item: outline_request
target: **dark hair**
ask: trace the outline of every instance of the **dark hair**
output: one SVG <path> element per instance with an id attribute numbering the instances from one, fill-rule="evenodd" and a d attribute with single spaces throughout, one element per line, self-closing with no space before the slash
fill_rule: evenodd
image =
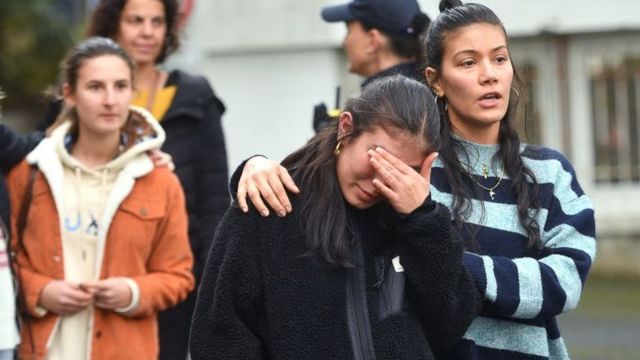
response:
<path id="1" fill-rule="evenodd" d="M 512 62 L 514 77 L 508 110 L 500 123 L 499 136 L 499 149 L 494 157 L 502 161 L 505 173 L 512 179 L 512 192 L 516 197 L 519 222 L 527 234 L 529 249 L 538 249 L 541 245 L 540 228 L 535 218 L 539 211 L 538 190 L 537 181 L 533 173 L 524 163 L 520 154 L 520 140 L 513 126 L 513 114 L 522 113 L 517 108 L 522 105 L 520 99 L 525 90 Z M 441 13 L 432 21 L 424 39 L 424 68 L 430 67 L 436 70 L 436 78 L 441 76 L 443 56 L 447 38 L 451 33 L 463 27 L 478 23 L 494 25 L 500 28 L 508 40 L 507 33 L 502 23 L 492 10 L 483 5 L 472 3 L 463 4 L 458 0 L 441 0 L 440 5 Z M 464 220 L 471 213 L 471 190 L 468 185 L 472 176 L 458 158 L 457 153 L 468 156 L 462 143 L 452 135 L 453 133 L 444 102 L 439 102 L 439 110 L 442 118 L 441 135 L 443 144 L 439 157 L 443 164 L 453 196 L 453 212 L 454 221 L 458 228 L 464 229 Z M 474 184 L 473 192 L 477 194 L 482 190 Z M 471 241 L 474 237 L 476 231 L 472 231 Z"/>
<path id="2" fill-rule="evenodd" d="M 428 27 L 430 23 L 430 19 L 427 14 L 420 12 L 412 19 L 411 27 L 415 31 L 410 34 L 398 34 L 380 29 L 361 21 L 363 27 L 366 31 L 376 28 L 389 39 L 392 51 L 400 57 L 405 58 L 413 58 L 417 59 L 421 57 L 422 51 L 420 36 Z"/>
<path id="3" fill-rule="evenodd" d="M 338 142 L 338 123 L 337 121 L 322 130 L 305 145 L 287 157 L 282 164 L 292 172 L 293 176 L 303 189 L 301 209 L 303 215 L 306 237 L 310 247 L 309 255 L 318 255 L 329 263 L 350 267 L 350 241 L 347 216 L 347 208 L 337 178 L 335 149 Z M 423 139 L 427 151 L 435 151 L 440 147 L 438 114 L 433 97 L 424 84 L 400 75 L 396 75 L 376 80 L 364 87 L 361 95 L 348 101 L 344 110 L 352 115 L 353 123 L 353 131 L 340 138 L 354 140 L 364 132 L 372 130 L 376 127 L 383 127 L 388 131 L 400 135 L 408 135 Z"/>
<path id="4" fill-rule="evenodd" d="M 101 0 L 92 13 L 89 22 L 87 33 L 88 37 L 96 36 L 107 37 L 114 39 L 118 34 L 122 12 L 128 0 Z M 162 2 L 164 9 L 167 32 L 163 43 L 163 47 L 155 62 L 157 64 L 164 62 L 166 58 L 178 49 L 180 44 L 178 30 L 178 2 L 175 0 L 156 0 Z"/>
<path id="5" fill-rule="evenodd" d="M 127 65 L 130 70 L 131 76 L 131 84 L 133 84 L 133 79 L 135 67 L 135 63 L 121 47 L 116 42 L 111 39 L 102 37 L 91 37 L 81 42 L 74 47 L 62 63 L 61 77 L 60 82 L 67 85 L 74 91 L 76 90 L 79 72 L 88 60 L 103 56 L 116 56 L 123 60 Z M 131 112 L 122 130 L 127 136 L 129 140 L 126 147 L 130 146 L 136 143 L 137 139 L 145 135 L 141 130 L 148 130 L 144 120 L 140 114 Z M 78 130 L 77 124 L 79 120 L 75 108 L 65 106 L 54 122 L 47 130 L 47 135 L 50 135 L 53 130 L 64 122 L 69 121 L 73 122 L 69 133 L 77 134 Z"/>

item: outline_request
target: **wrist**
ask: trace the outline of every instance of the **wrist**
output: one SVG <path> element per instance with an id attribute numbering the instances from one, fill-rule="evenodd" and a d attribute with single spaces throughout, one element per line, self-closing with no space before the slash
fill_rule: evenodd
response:
<path id="1" fill-rule="evenodd" d="M 140 299 L 140 292 L 139 288 L 137 284 L 133 279 L 129 278 L 124 278 L 122 279 L 127 286 L 129 290 L 130 298 L 129 302 L 125 306 L 114 309 L 117 312 L 123 314 L 127 314 L 132 312 L 138 307 Z"/>

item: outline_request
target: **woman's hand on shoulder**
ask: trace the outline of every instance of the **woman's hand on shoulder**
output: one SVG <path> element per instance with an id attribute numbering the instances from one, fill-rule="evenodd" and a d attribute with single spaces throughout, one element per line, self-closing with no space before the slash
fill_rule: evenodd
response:
<path id="1" fill-rule="evenodd" d="M 402 161 L 381 147 L 377 147 L 368 151 L 370 162 L 378 176 L 373 180 L 373 184 L 387 200 L 397 213 L 404 214 L 409 214 L 422 205 L 429 195 L 430 187 L 431 168 L 439 153 L 435 152 L 430 154 L 423 160 L 419 172 Z"/>
<path id="2" fill-rule="evenodd" d="M 247 196 L 258 211 L 264 216 L 269 216 L 269 211 L 264 201 L 275 211 L 278 216 L 283 217 L 292 211 L 292 207 L 286 192 L 285 188 L 294 193 L 299 193 L 299 190 L 286 169 L 277 163 L 261 156 L 255 156 L 247 161 L 244 167 L 238 184 L 237 199 L 239 205 L 243 212 L 248 212 Z"/>
<path id="3" fill-rule="evenodd" d="M 155 167 L 161 167 L 166 166 L 169 170 L 173 171 L 175 169 L 175 165 L 172 160 L 172 156 L 169 154 L 158 149 L 154 149 L 147 152 Z"/>

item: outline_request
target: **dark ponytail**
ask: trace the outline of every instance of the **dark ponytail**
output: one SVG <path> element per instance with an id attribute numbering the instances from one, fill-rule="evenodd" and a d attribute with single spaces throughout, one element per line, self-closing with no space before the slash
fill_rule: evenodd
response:
<path id="1" fill-rule="evenodd" d="M 510 177 L 512 184 L 511 191 L 516 198 L 518 218 L 521 226 L 526 231 L 529 249 L 538 249 L 542 246 L 539 226 L 535 220 L 540 210 L 537 181 L 533 173 L 524 163 L 520 153 L 521 142 L 517 133 L 513 126 L 513 114 L 525 114 L 518 108 L 525 105 L 520 96 L 524 96 L 525 90 L 512 62 L 514 76 L 508 111 L 501 121 L 498 139 L 499 149 L 493 160 L 500 160 L 503 164 L 505 173 Z M 463 4 L 458 0 L 442 0 L 439 5 L 441 14 L 433 20 L 423 40 L 423 69 L 429 67 L 435 69 L 435 78 L 429 80 L 432 82 L 442 75 L 442 65 L 446 39 L 448 35 L 460 28 L 478 23 L 494 25 L 501 29 L 507 39 L 506 31 L 502 23 L 492 10 L 483 5 L 472 3 Z M 453 131 L 446 109 L 446 100 L 438 102 L 442 121 L 441 128 L 442 146 L 439 157 L 442 162 L 453 197 L 452 212 L 456 226 L 469 235 L 472 242 L 478 229 L 464 223 L 471 213 L 471 198 L 482 193 L 478 185 L 471 181 L 472 175 L 461 162 L 458 156 L 469 157 L 462 143 L 453 136 Z"/>
<path id="2" fill-rule="evenodd" d="M 458 0 L 441 0 L 439 4 L 439 10 L 441 13 L 446 11 L 455 7 L 461 6 L 463 5 L 462 1 Z"/>
<path id="3" fill-rule="evenodd" d="M 421 36 L 427 29 L 431 21 L 428 15 L 422 12 L 418 12 L 414 17 L 407 32 L 400 33 L 400 34 L 387 31 L 377 28 L 382 33 L 389 39 L 391 49 L 398 57 L 409 59 L 419 59 L 422 55 L 422 49 Z M 376 28 L 363 22 L 362 25 L 365 30 Z"/>

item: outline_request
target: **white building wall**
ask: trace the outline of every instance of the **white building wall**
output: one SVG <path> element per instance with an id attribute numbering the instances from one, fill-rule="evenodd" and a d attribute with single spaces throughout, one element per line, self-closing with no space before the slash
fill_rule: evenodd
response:
<path id="1" fill-rule="evenodd" d="M 223 119 L 229 158 L 229 164 L 232 170 L 244 159 L 253 154 L 259 153 L 274 159 L 281 159 L 287 154 L 304 144 L 313 134 L 312 125 L 312 110 L 314 105 L 321 101 L 333 103 L 334 85 L 339 83 L 340 64 L 334 52 L 322 50 L 298 51 L 255 54 L 251 56 L 241 54 L 217 57 L 206 63 L 202 70 L 212 79 L 217 91 L 221 94 L 228 108 Z"/>
<path id="2" fill-rule="evenodd" d="M 312 106 L 321 101 L 333 106 L 336 85 L 344 84 L 351 90 L 357 87 L 357 78 L 348 75 L 340 45 L 345 32 L 343 24 L 327 24 L 319 16 L 321 8 L 329 4 L 342 3 L 347 0 L 198 0 L 191 19 L 182 53 L 174 63 L 208 77 L 228 109 L 223 119 L 228 144 L 229 164 L 232 169 L 249 154 L 260 153 L 279 159 L 302 144 L 312 133 L 311 126 Z M 475 0 L 492 8 L 503 21 L 511 36 L 534 35 L 544 31 L 561 32 L 595 31 L 639 27 L 640 2 L 624 0 L 610 0 L 605 3 L 599 0 Z M 556 128 L 561 115 L 551 99 L 556 90 L 550 82 L 545 82 L 541 91 L 545 123 L 544 136 L 552 146 L 562 148 L 561 132 Z M 437 14 L 438 0 L 420 0 L 423 10 L 433 17 Z M 537 44 L 540 51 L 554 50 L 543 48 L 554 45 Z M 555 69 L 541 67 L 547 76 Z"/>
<path id="3" fill-rule="evenodd" d="M 258 153 L 280 160 L 287 154 L 304 144 L 313 133 L 312 124 L 312 111 L 315 104 L 324 102 L 329 106 L 335 106 L 335 87 L 345 82 L 350 84 L 357 83 L 354 77 L 347 74 L 344 56 L 340 48 L 340 43 L 344 33 L 344 25 L 328 26 L 319 16 L 320 10 L 330 1 L 318 0 L 218 0 L 196 2 L 196 8 L 188 27 L 182 52 L 170 65 L 188 69 L 206 75 L 227 107 L 223 122 L 227 143 L 229 165 L 232 170 L 249 155 Z"/>

